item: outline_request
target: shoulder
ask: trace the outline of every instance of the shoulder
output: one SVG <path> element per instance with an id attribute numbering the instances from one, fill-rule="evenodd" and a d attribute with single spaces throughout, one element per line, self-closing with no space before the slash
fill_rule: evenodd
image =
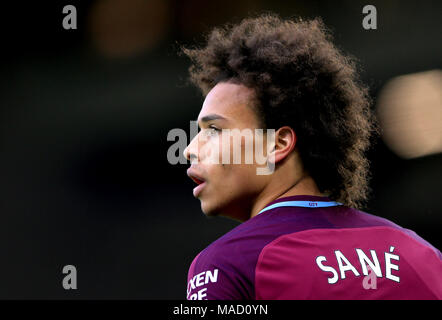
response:
<path id="1" fill-rule="evenodd" d="M 366 212 L 355 210 L 357 209 L 350 209 L 356 212 L 360 218 L 358 219 L 363 223 L 354 226 L 355 228 L 359 227 L 363 227 L 372 228 L 373 234 L 380 234 L 378 230 L 384 230 L 383 238 L 390 237 L 397 239 L 401 238 L 403 243 L 413 243 L 432 252 L 440 259 L 442 258 L 440 251 L 430 243 L 420 236 L 414 231 L 410 229 L 401 226 L 385 218 L 380 217 Z"/>
<path id="2" fill-rule="evenodd" d="M 187 295 L 188 299 L 254 299 L 254 274 L 257 261 L 260 253 L 267 243 L 268 243 L 278 236 L 270 229 L 263 230 L 255 221 L 249 220 L 235 228 L 214 242 L 198 254 L 194 260 L 189 270 Z"/>
<path id="3" fill-rule="evenodd" d="M 264 232 L 254 223 L 248 221 L 233 229 L 212 243 L 207 247 L 201 251 L 195 260 L 195 268 L 200 269 L 206 267 L 219 268 L 225 270 L 229 270 L 238 274 L 246 274 L 248 270 L 252 269 L 262 248 L 269 242 L 273 240 L 276 236 L 266 237 Z"/>

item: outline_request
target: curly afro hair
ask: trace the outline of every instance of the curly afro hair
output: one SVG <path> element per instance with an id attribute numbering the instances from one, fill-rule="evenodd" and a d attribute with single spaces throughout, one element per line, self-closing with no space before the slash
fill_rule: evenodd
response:
<path id="1" fill-rule="evenodd" d="M 367 88 L 361 84 L 357 77 L 354 59 L 343 54 L 333 45 L 330 33 L 319 18 L 307 21 L 300 20 L 285 20 L 274 14 L 265 14 L 257 17 L 244 19 L 239 24 L 233 25 L 229 24 L 212 30 L 207 38 L 207 44 L 201 48 L 181 47 L 182 52 L 194 62 L 189 69 L 191 82 L 201 89 L 204 96 L 219 82 L 234 81 L 253 89 L 256 95 L 256 110 L 264 129 L 276 129 L 286 125 L 292 127 L 297 134 L 297 145 L 304 168 L 316 182 L 321 192 L 327 194 L 330 198 L 350 207 L 358 208 L 364 205 L 368 197 L 369 163 L 364 154 L 370 145 L 370 138 L 379 131 L 374 114 L 370 108 L 370 101 Z"/>

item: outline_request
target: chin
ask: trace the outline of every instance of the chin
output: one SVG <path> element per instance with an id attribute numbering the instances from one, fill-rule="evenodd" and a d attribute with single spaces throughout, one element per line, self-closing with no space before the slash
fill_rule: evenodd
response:
<path id="1" fill-rule="evenodd" d="M 247 220 L 248 220 L 249 217 L 245 217 L 241 216 L 242 211 L 238 211 L 233 208 L 229 208 L 225 206 L 222 207 L 214 205 L 208 205 L 208 204 L 201 201 L 201 208 L 204 214 L 208 217 L 217 217 L 219 216 L 228 218 L 239 222 L 243 222 Z"/>
<path id="2" fill-rule="evenodd" d="M 213 204 L 211 205 L 205 201 L 202 201 L 201 199 L 201 209 L 204 214 L 209 217 L 216 216 L 220 215 L 220 209 L 213 205 Z"/>

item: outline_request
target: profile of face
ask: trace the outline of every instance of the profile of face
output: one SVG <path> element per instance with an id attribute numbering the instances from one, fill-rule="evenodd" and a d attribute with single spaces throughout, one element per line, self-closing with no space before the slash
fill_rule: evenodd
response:
<path id="1" fill-rule="evenodd" d="M 201 129 L 184 151 L 184 156 L 192 163 L 186 174 L 197 184 L 193 192 L 194 196 L 200 200 L 202 211 L 208 216 L 221 215 L 242 221 L 247 220 L 254 200 L 264 188 L 269 179 L 268 175 L 257 175 L 257 168 L 262 167 L 262 163 L 255 158 L 255 153 L 253 153 L 251 162 L 245 159 L 250 155 L 250 146 L 262 145 L 262 155 L 267 155 L 266 136 L 254 134 L 260 131 L 260 121 L 253 107 L 254 94 L 253 90 L 242 85 L 229 82 L 220 82 L 207 94 L 198 118 L 198 124 Z M 239 146 L 241 154 L 240 159 L 234 159 L 235 153 L 234 147 Z M 250 131 L 250 135 L 243 134 Z"/>

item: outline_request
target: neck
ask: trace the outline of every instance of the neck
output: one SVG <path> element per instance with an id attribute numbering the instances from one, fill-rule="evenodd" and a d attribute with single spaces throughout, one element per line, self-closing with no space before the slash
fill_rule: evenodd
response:
<path id="1" fill-rule="evenodd" d="M 285 186 L 279 186 L 276 190 L 272 188 L 265 189 L 260 195 L 255 203 L 252 208 L 250 218 L 252 218 L 258 214 L 267 204 L 277 199 L 286 197 L 290 196 L 301 195 L 326 196 L 320 192 L 315 182 L 312 177 L 306 175 L 299 178 L 299 179 L 294 182 Z"/>

